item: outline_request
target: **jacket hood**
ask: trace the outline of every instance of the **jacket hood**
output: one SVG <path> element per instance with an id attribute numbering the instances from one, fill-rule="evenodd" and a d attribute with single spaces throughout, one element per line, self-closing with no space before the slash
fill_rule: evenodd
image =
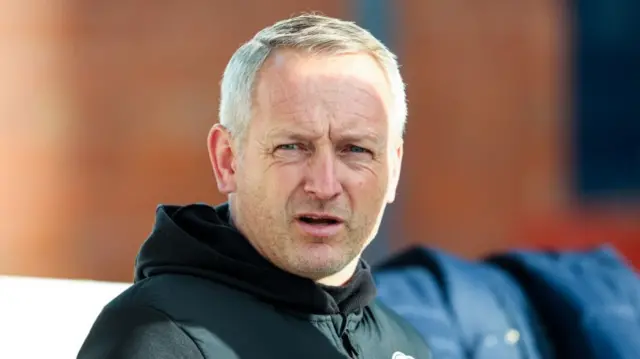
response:
<path id="1" fill-rule="evenodd" d="M 309 279 L 297 276 L 280 269 L 261 256 L 246 239 L 230 222 L 229 204 L 212 207 L 201 203 L 184 206 L 162 205 L 157 208 L 155 225 L 151 234 L 142 246 L 136 259 L 135 270 L 135 282 L 155 276 L 165 274 L 184 274 L 206 278 L 249 293 L 267 301 L 285 306 L 290 309 L 319 314 L 334 314 L 354 311 L 369 304 L 376 296 L 375 286 L 369 266 L 361 260 L 358 269 L 348 284 L 338 288 L 322 286 Z"/>

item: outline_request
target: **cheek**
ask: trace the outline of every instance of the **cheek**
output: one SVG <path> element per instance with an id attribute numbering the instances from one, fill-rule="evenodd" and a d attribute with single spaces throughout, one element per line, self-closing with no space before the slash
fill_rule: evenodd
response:
<path id="1" fill-rule="evenodd" d="M 387 169 L 380 169 L 376 170 L 372 170 L 352 172 L 347 177 L 348 179 L 344 182 L 347 190 L 354 201 L 370 204 L 380 202 L 385 196 L 389 181 L 389 175 Z"/>
<path id="2" fill-rule="evenodd" d="M 303 174 L 301 170 L 298 166 L 275 166 L 268 169 L 265 173 L 263 178 L 265 190 L 277 195 L 276 198 L 288 198 L 293 191 L 299 186 L 303 178 Z"/>

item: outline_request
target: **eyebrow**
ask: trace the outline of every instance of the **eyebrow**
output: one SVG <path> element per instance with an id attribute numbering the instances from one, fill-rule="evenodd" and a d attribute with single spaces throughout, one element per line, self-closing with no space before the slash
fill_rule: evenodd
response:
<path id="1" fill-rule="evenodd" d="M 280 127 L 282 128 L 276 128 L 269 131 L 265 134 L 269 138 L 285 138 L 297 141 L 304 141 L 315 138 L 320 136 L 309 131 L 299 130 L 293 130 L 290 128 Z"/>
<path id="2" fill-rule="evenodd" d="M 298 130 L 293 130 L 290 128 L 279 128 L 269 131 L 266 135 L 270 138 L 284 138 L 296 141 L 307 141 L 321 136 L 310 131 Z M 349 130 L 334 137 L 335 140 L 343 142 L 348 142 L 369 141 L 375 143 L 381 142 L 381 138 L 375 132 L 368 130 L 363 131 L 353 130 Z"/>

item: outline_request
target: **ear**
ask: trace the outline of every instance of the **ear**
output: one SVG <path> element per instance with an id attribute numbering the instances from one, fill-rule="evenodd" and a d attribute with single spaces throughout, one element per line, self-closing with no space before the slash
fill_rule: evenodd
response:
<path id="1" fill-rule="evenodd" d="M 220 124 L 215 124 L 210 131 L 208 137 L 208 149 L 211 163 L 217 183 L 218 189 L 221 193 L 227 195 L 236 191 L 236 160 L 232 145 L 232 137 L 228 130 Z"/>
<path id="2" fill-rule="evenodd" d="M 393 203 L 395 199 L 401 171 L 403 155 L 403 141 L 404 140 L 400 139 L 395 146 L 391 155 L 391 173 L 388 191 L 387 196 L 387 203 Z"/>

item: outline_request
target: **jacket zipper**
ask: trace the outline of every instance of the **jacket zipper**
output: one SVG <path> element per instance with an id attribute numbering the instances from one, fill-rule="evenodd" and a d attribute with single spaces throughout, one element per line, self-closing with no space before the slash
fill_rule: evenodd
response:
<path id="1" fill-rule="evenodd" d="M 342 341 L 342 343 L 349 357 L 354 359 L 358 358 L 358 353 L 351 342 L 348 333 L 343 333 L 341 337 Z"/>
<path id="2" fill-rule="evenodd" d="M 348 331 L 347 326 L 348 328 L 348 316 L 343 314 L 342 317 L 343 321 L 342 322 L 342 327 L 340 331 L 340 336 L 343 346 L 349 357 L 349 358 L 356 359 L 358 358 L 358 353 L 351 341 Z"/>

